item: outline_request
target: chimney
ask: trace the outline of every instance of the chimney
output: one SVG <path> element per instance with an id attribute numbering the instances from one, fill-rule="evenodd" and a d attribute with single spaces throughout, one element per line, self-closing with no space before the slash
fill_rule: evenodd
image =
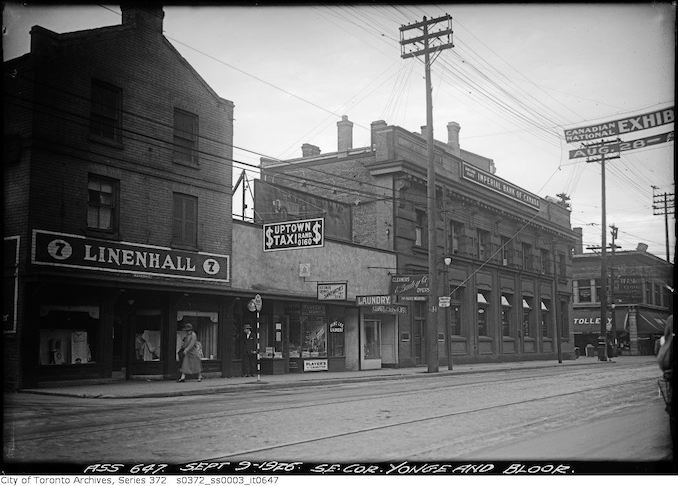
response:
<path id="1" fill-rule="evenodd" d="M 306 143 L 305 142 L 302 146 L 302 157 L 310 157 L 317 156 L 321 154 L 320 148 L 314 145 Z"/>
<path id="2" fill-rule="evenodd" d="M 422 126 L 421 127 L 421 135 L 425 138 L 427 138 L 427 127 L 428 126 L 424 125 Z"/>
<path id="3" fill-rule="evenodd" d="M 637 247 L 637 251 L 642 252 L 647 252 L 648 248 L 648 245 L 644 243 L 638 243 Z"/>
<path id="4" fill-rule="evenodd" d="M 377 131 L 387 127 L 387 123 L 383 120 L 378 120 L 371 123 L 371 148 L 374 150 L 376 146 L 376 138 L 375 136 Z"/>
<path id="5" fill-rule="evenodd" d="M 460 125 L 456 122 L 450 122 L 447 124 L 448 136 L 448 141 L 447 143 L 452 153 L 457 156 L 460 156 L 460 148 L 459 139 Z"/>
<path id="6" fill-rule="evenodd" d="M 347 115 L 343 115 L 341 120 L 337 122 L 338 132 L 338 151 L 343 152 L 348 151 L 352 149 L 352 136 L 353 122 L 349 121 Z"/>
<path id="7" fill-rule="evenodd" d="M 583 229 L 580 227 L 576 227 L 571 229 L 573 230 L 573 231 L 577 236 L 574 247 L 574 253 L 575 255 L 579 255 L 583 254 Z"/>
<path id="8" fill-rule="evenodd" d="M 140 2 L 135 4 L 121 4 L 122 22 L 123 25 L 130 25 L 139 28 L 144 28 L 162 34 L 164 13 L 162 6 L 156 6 L 151 3 L 146 3 Z"/>

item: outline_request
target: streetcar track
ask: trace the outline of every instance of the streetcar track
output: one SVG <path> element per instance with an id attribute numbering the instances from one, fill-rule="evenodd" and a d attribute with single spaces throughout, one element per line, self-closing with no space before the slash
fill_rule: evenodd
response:
<path id="1" fill-rule="evenodd" d="M 443 391 L 422 385 L 416 389 L 374 393 L 338 400 L 331 397 L 298 403 L 288 403 L 282 406 L 241 410 L 222 410 L 193 415 L 194 419 L 200 421 L 204 420 L 227 419 L 234 417 L 265 413 L 271 413 L 331 405 L 357 403 L 382 398 L 394 398 L 419 394 L 423 391 Z M 76 430 L 69 429 L 69 436 L 86 435 L 91 434 L 93 429 L 96 433 L 106 432 L 116 432 L 134 429 L 155 428 L 164 425 L 175 425 L 176 417 L 172 416 L 163 419 L 155 420 L 151 417 L 146 417 L 124 423 L 114 422 L 93 424 Z M 14 443 L 20 443 L 29 441 L 54 439 L 62 436 L 64 427 L 68 425 L 68 420 L 64 420 L 54 426 L 54 430 L 43 430 L 39 433 L 24 434 L 20 437 L 14 437 Z M 467 383 L 447 383 L 445 389 L 461 387 L 473 388 L 482 387 L 496 383 L 506 383 L 506 378 Z M 555 370 L 547 375 L 543 373 L 536 373 L 511 379 L 511 383 L 525 382 L 538 378 L 547 378 L 555 374 L 561 374 L 561 370 Z M 64 413 L 61 417 L 82 419 L 82 410 Z M 16 425 L 21 422 L 37 422 L 35 418 L 26 417 L 13 421 L 13 430 L 16 435 Z M 581 374 L 588 374 L 586 370 L 577 370 L 568 376 L 575 377 Z M 600 387 L 565 393 L 563 396 L 589 391 Z M 165 407 L 167 403 L 153 403 L 153 408 Z M 127 410 L 129 407 L 121 406 L 106 410 Z M 623 384 L 641 381 L 645 381 L 651 378 L 640 378 Z M 447 415 L 416 420 L 423 421 L 447 416 Z M 92 414 L 99 414 L 101 410 L 87 410 Z M 53 424 L 53 418 L 43 417 Z M 604 386 L 607 388 L 620 385 L 614 384 Z M 291 397 L 299 393 L 287 393 Z M 411 422 L 405 421 L 401 425 L 405 425 Z M 497 406 L 514 405 L 509 403 Z M 396 426 L 400 424 L 392 424 L 387 427 Z M 454 415 L 467 412 L 455 412 Z M 533 400 L 549 399 L 548 397 Z"/>
<path id="2" fill-rule="evenodd" d="M 221 462 L 240 457 L 248 457 L 255 453 L 268 452 L 281 449 L 320 442 L 378 431 L 393 428 L 463 415 L 490 411 L 495 409 L 548 400 L 594 391 L 599 392 L 603 389 L 617 387 L 639 382 L 647 382 L 647 377 L 633 380 L 625 381 L 623 385 L 617 383 L 603 386 L 596 385 L 588 388 L 541 397 L 502 403 L 474 409 L 470 409 L 435 415 L 388 424 L 365 427 L 356 431 L 349 431 L 318 437 L 289 442 L 260 448 L 239 451 L 224 455 L 200 459 L 205 462 Z"/>

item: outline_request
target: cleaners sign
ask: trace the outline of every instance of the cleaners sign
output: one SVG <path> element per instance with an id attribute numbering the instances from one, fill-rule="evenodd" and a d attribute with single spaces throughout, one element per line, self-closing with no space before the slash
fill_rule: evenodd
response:
<path id="1" fill-rule="evenodd" d="M 209 253 L 183 251 L 162 247 L 88 238 L 82 236 L 39 230 L 33 230 L 31 264 L 127 274 L 145 277 L 160 276 L 223 283 L 229 282 L 229 256 Z"/>
<path id="2" fill-rule="evenodd" d="M 264 251 L 271 251 L 305 248 L 323 247 L 324 242 L 324 218 L 313 219 L 263 224 L 263 239 Z"/>
<path id="3" fill-rule="evenodd" d="M 617 136 L 623 134 L 661 126 L 674 122 L 674 107 L 672 107 L 644 114 L 604 123 L 565 130 L 564 132 L 567 143 L 584 142 L 612 136 Z"/>

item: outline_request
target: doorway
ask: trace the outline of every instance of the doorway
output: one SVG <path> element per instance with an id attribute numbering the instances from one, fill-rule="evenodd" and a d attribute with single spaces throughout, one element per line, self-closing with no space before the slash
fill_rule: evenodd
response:
<path id="1" fill-rule="evenodd" d="M 362 340 L 363 344 L 361 353 L 362 363 L 361 369 L 380 369 L 382 365 L 381 350 L 381 320 L 377 319 L 366 319 L 363 321 Z"/>

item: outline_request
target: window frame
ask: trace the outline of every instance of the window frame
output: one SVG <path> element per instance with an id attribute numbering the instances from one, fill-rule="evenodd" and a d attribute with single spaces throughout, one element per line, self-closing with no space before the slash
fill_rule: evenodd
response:
<path id="1" fill-rule="evenodd" d="M 120 182 L 119 180 L 93 173 L 88 173 L 87 185 L 86 222 L 87 233 L 92 233 L 106 235 L 114 235 L 118 233 L 119 229 L 119 212 L 120 190 Z M 112 189 L 111 194 L 112 201 L 109 206 L 100 201 L 96 203 L 90 199 L 92 195 L 90 185 L 94 182 L 98 183 L 101 189 L 101 185 L 105 183 L 110 185 Z M 99 226 L 90 226 L 90 208 L 95 208 L 97 212 L 97 220 L 100 221 L 102 208 L 110 208 L 110 228 L 103 228 Z M 100 189 L 97 193 L 102 194 Z"/>
<path id="2" fill-rule="evenodd" d="M 175 107 L 173 114 L 173 137 L 172 141 L 173 151 L 172 159 L 174 163 L 191 167 L 198 167 L 199 163 L 199 117 L 197 114 Z M 187 125 L 191 125 L 191 132 L 187 131 L 181 126 L 180 121 L 185 121 Z"/>
<path id="3" fill-rule="evenodd" d="M 183 248 L 197 249 L 198 245 L 199 198 L 189 194 L 173 192 L 172 209 L 172 246 Z M 186 204 L 189 200 L 194 203 L 193 220 L 194 230 L 192 236 L 188 239 L 186 229 L 186 225 L 192 222 L 186 220 Z M 180 217 L 177 214 L 177 203 L 182 202 L 181 213 Z M 178 231 L 178 225 L 182 228 Z"/>
<path id="4" fill-rule="evenodd" d="M 120 143 L 122 136 L 122 88 L 98 79 L 93 78 L 91 82 L 89 126 L 89 132 L 90 136 L 97 140 Z M 113 104 L 109 105 L 105 102 L 105 94 L 109 94 L 113 100 Z M 112 132 L 110 136 L 105 133 L 107 126 Z"/>

